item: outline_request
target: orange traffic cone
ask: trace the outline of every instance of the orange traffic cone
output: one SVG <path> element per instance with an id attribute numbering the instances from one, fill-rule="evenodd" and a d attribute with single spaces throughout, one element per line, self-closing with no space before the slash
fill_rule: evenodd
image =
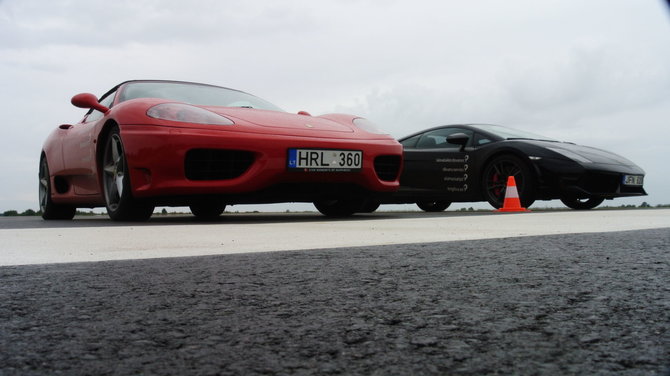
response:
<path id="1" fill-rule="evenodd" d="M 503 207 L 497 210 L 499 212 L 529 212 L 530 210 L 522 207 L 520 201 L 518 192 L 515 180 L 513 176 L 509 176 L 508 178 Z"/>

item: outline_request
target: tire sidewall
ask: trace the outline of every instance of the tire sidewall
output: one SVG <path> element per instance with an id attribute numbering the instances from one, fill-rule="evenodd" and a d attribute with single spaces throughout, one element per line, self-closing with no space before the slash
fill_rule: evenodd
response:
<path id="1" fill-rule="evenodd" d="M 451 202 L 447 201 L 420 201 L 415 204 L 421 209 L 426 212 L 441 212 L 445 210 L 450 206 Z"/>
<path id="2" fill-rule="evenodd" d="M 44 204 L 43 203 L 42 197 L 39 197 L 39 207 L 42 214 L 42 218 L 46 220 L 69 220 L 73 219 L 76 213 L 76 207 L 72 206 L 55 204 L 51 198 L 52 191 L 50 173 L 48 165 L 48 161 L 45 155 L 42 155 L 40 159 L 39 172 L 39 178 L 40 180 L 44 177 L 46 181 Z M 42 183 L 40 182 L 40 192 L 42 188 Z"/>
<path id="3" fill-rule="evenodd" d="M 102 179 L 103 191 L 107 212 L 109 217 L 114 220 L 124 221 L 140 221 L 147 220 L 153 212 L 153 207 L 133 198 L 131 188 L 130 177 L 130 173 L 123 143 L 118 127 L 113 127 L 109 133 L 105 142 L 105 149 L 103 153 L 103 167 L 108 157 L 108 153 L 110 153 L 114 138 L 118 137 L 120 148 L 121 149 L 124 175 L 122 183 L 123 191 L 119 198 L 118 204 L 115 209 L 110 206 L 109 197 L 106 179 L 108 178 L 104 171 Z"/>
<path id="4" fill-rule="evenodd" d="M 601 204 L 604 200 L 604 198 L 593 197 L 589 198 L 585 201 L 580 201 L 580 199 L 572 197 L 564 197 L 560 199 L 563 204 L 572 209 L 577 210 L 589 210 L 594 208 Z"/>
<path id="5" fill-rule="evenodd" d="M 314 202 L 314 205 L 321 214 L 330 217 L 347 217 L 361 211 L 364 204 L 363 200 L 350 199 L 348 200 L 326 200 Z"/>

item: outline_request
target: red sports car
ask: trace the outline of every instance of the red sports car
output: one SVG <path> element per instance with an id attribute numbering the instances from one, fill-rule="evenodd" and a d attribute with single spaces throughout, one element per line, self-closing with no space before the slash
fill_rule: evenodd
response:
<path id="1" fill-rule="evenodd" d="M 374 210 L 374 198 L 398 190 L 403 146 L 365 119 L 351 115 L 331 114 L 314 117 L 305 112 L 294 114 L 285 112 L 268 102 L 245 92 L 211 85 L 174 81 L 140 80 L 121 83 L 98 99 L 92 94 L 78 94 L 72 98 L 72 104 L 89 110 L 81 121 L 75 125 L 63 124 L 53 131 L 43 145 L 39 168 L 39 200 L 43 219 L 72 219 L 78 207 L 105 207 L 113 220 L 147 220 L 156 206 L 189 206 L 195 217 L 216 218 L 224 211 L 226 205 L 287 202 L 313 202 L 318 210 L 327 216 L 343 216 Z"/>

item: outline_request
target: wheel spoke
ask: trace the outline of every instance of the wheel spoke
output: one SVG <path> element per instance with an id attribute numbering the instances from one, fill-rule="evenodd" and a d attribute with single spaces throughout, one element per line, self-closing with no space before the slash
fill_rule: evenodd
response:
<path id="1" fill-rule="evenodd" d="M 492 165 L 492 172 L 489 176 L 487 186 L 489 191 L 492 195 L 496 197 L 500 197 L 504 193 L 506 186 L 506 180 L 507 172 L 506 165 L 502 163 Z"/>
<path id="2" fill-rule="evenodd" d="M 115 180 L 116 186 L 119 198 L 122 197 L 123 191 L 123 179 L 124 177 L 122 173 L 121 172 L 117 173 Z"/>
<path id="3" fill-rule="evenodd" d="M 111 176 L 113 176 L 115 171 L 115 165 L 113 164 L 107 164 L 103 166 L 103 171 L 107 174 Z"/>
<path id="4" fill-rule="evenodd" d="M 111 175 L 106 181 L 107 192 L 108 200 L 111 203 L 116 202 L 116 198 L 118 195 L 117 186 L 116 188 L 115 180 Z"/>
<path id="5" fill-rule="evenodd" d="M 103 170 L 103 181 L 105 189 L 105 194 L 107 203 L 112 210 L 116 210 L 122 198 L 124 190 L 124 180 L 125 176 L 124 161 L 124 157 L 122 143 L 117 133 L 113 134 L 108 142 L 108 147 L 104 157 Z"/>
<path id="6" fill-rule="evenodd" d="M 46 160 L 44 159 L 40 162 L 39 177 L 39 196 L 40 210 L 46 210 L 47 200 L 49 192 L 49 183 L 48 168 L 46 164 Z"/>
<path id="7" fill-rule="evenodd" d="M 504 173 L 502 170 L 502 166 L 498 164 L 497 164 L 493 166 L 494 172 L 493 176 L 495 177 L 504 175 Z"/>
<path id="8" fill-rule="evenodd" d="M 41 178 L 40 181 L 40 189 L 45 191 L 49 188 L 48 187 L 49 182 L 47 178 Z"/>
<path id="9" fill-rule="evenodd" d="M 46 192 L 48 189 L 48 185 L 49 183 L 47 179 L 40 179 L 40 193 L 42 192 Z"/>
<path id="10" fill-rule="evenodd" d="M 45 190 L 41 189 L 40 190 L 39 194 L 40 204 L 40 209 L 43 210 L 46 208 L 47 200 L 47 193 Z"/>
<path id="11" fill-rule="evenodd" d="M 112 151 L 112 162 L 116 165 L 118 165 L 118 163 L 121 157 L 121 153 L 119 151 L 119 143 L 116 137 L 112 137 L 112 143 L 111 147 Z"/>

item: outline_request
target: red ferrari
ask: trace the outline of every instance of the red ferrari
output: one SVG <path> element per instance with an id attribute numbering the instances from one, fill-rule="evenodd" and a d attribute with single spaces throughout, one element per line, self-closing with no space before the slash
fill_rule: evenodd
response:
<path id="1" fill-rule="evenodd" d="M 121 83 L 98 99 L 92 94 L 78 94 L 72 98 L 72 105 L 89 110 L 79 124 L 62 124 L 51 133 L 43 145 L 39 167 L 39 200 L 43 219 L 72 219 L 78 207 L 105 207 L 112 220 L 147 220 L 156 206 L 189 206 L 194 215 L 201 218 L 216 218 L 223 212 L 226 205 L 287 202 L 313 202 L 320 212 L 329 216 L 343 216 L 375 210 L 375 198 L 397 190 L 402 162 L 402 146 L 366 119 L 350 115 L 331 114 L 314 117 L 305 112 L 294 114 L 285 112 L 268 102 L 245 92 L 211 85 L 174 81 L 140 80 Z"/>

